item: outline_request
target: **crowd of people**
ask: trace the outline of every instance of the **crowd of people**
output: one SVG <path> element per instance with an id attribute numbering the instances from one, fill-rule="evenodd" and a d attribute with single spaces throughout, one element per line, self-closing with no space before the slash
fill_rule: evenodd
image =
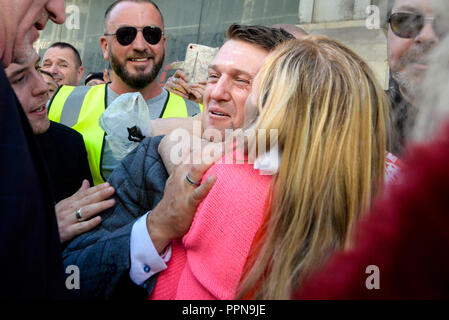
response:
<path id="1" fill-rule="evenodd" d="M 449 145 L 447 90 L 449 31 L 449 5 L 443 0 L 386 0 L 388 61 L 391 72 L 390 86 L 385 92 L 367 63 L 348 47 L 325 35 L 311 35 L 295 25 L 278 24 L 272 26 L 231 24 L 225 32 L 225 40 L 209 66 L 207 81 L 192 84 L 181 69 L 161 85 L 157 79 L 165 59 L 166 39 L 163 13 L 152 0 L 116 0 L 104 12 L 104 33 L 99 40 L 108 69 L 87 74 L 83 85 L 79 85 L 85 71 L 79 51 L 69 43 L 54 42 L 40 59 L 32 45 L 49 19 L 61 25 L 65 20 L 64 0 L 19 0 L 15 2 L 0 0 L 0 78 L 1 102 L 0 132 L 4 138 L 0 144 L 0 240 L 1 270 L 9 275 L 3 285 L 1 299 L 29 298 L 29 286 L 35 288 L 33 299 L 200 299 L 408 299 L 449 298 L 448 276 L 449 264 L 449 207 L 445 201 L 449 188 Z M 127 93 L 139 93 L 148 108 L 151 134 L 128 128 L 129 139 L 140 144 L 121 160 L 114 155 L 113 146 L 99 120 L 116 99 Z M 72 265 L 79 269 L 80 285 L 76 290 L 65 287 L 64 270 Z M 374 289 L 366 285 L 367 267 L 380 269 L 380 286 Z M 181 151 L 183 161 L 175 161 L 173 149 Z M 179 144 L 180 130 L 190 137 Z"/>

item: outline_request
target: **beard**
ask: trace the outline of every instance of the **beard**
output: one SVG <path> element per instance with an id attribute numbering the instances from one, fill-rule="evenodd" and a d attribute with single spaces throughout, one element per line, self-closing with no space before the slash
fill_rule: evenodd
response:
<path id="1" fill-rule="evenodd" d="M 449 69 L 449 37 L 446 37 L 438 46 L 435 51 L 431 56 L 429 69 L 423 87 L 422 94 L 419 100 L 420 109 L 416 121 L 416 125 L 413 129 L 413 138 L 419 142 L 428 142 L 435 138 L 438 138 L 440 132 L 449 120 L 449 108 L 447 108 L 447 101 L 449 101 L 449 83 L 447 80 L 447 73 Z"/>
<path id="2" fill-rule="evenodd" d="M 122 64 L 117 57 L 109 49 L 109 55 L 112 69 L 121 80 L 130 87 L 134 89 L 140 90 L 144 88 L 155 80 L 159 73 L 164 63 L 165 51 L 162 54 L 159 60 L 156 60 L 156 57 L 153 56 L 154 61 L 154 65 L 150 71 L 146 73 L 140 72 L 133 76 L 126 68 L 126 60 Z M 142 57 L 149 57 L 149 54 L 139 56 Z"/>
<path id="3" fill-rule="evenodd" d="M 396 82 L 401 89 L 404 90 L 407 95 L 410 99 L 414 100 L 419 96 L 421 91 L 422 81 L 417 80 L 411 75 L 407 72 L 394 72 L 393 74 L 392 72 L 392 77 Z"/>
<path id="4" fill-rule="evenodd" d="M 392 77 L 402 89 L 406 91 L 408 96 L 414 100 L 421 95 L 422 87 L 426 73 L 425 71 L 414 67 L 414 63 L 417 63 L 426 65 L 428 62 L 429 55 L 434 46 L 434 44 L 430 42 L 424 42 L 418 45 L 415 45 L 402 55 L 400 59 L 400 71 L 392 72 Z"/>

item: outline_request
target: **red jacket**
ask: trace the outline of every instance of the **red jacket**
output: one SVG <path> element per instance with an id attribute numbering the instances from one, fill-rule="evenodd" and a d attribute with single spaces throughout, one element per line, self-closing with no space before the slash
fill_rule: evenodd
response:
<path id="1" fill-rule="evenodd" d="M 389 193 L 389 197 L 378 203 L 371 213 L 367 215 L 358 227 L 354 248 L 347 252 L 336 253 L 321 271 L 310 277 L 293 296 L 298 299 L 449 299 L 449 125 L 442 133 L 438 140 L 426 146 L 416 146 L 405 161 L 403 183 L 392 188 Z M 379 267 L 379 280 L 380 289 L 368 289 L 366 285 L 367 278 L 373 275 L 373 271 L 366 268 L 372 265 Z"/>

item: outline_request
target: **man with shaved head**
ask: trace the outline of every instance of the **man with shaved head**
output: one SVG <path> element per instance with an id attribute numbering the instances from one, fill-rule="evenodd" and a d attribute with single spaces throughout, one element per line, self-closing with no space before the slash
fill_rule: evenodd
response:
<path id="1" fill-rule="evenodd" d="M 166 50 L 166 37 L 164 29 L 164 19 L 157 5 L 152 0 L 119 0 L 113 2 L 105 12 L 104 25 L 104 34 L 100 38 L 100 43 L 103 53 L 104 59 L 110 62 L 111 68 L 111 83 L 94 86 L 62 86 L 49 106 L 49 119 L 58 122 L 73 128 L 82 134 L 86 145 L 92 177 L 95 185 L 101 184 L 107 180 L 120 161 L 114 156 L 109 140 L 104 139 L 105 133 L 98 124 L 98 120 L 109 105 L 122 94 L 134 92 L 139 92 L 146 102 L 151 119 L 171 117 L 189 117 L 201 112 L 201 108 L 198 104 L 171 93 L 160 86 L 157 78 L 164 62 Z M 44 56 L 43 63 L 44 68 L 46 61 Z"/>

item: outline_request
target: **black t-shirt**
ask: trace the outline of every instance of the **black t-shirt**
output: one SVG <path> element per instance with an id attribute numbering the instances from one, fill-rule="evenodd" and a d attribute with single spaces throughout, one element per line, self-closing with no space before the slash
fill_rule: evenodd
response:
<path id="1" fill-rule="evenodd" d="M 81 186 L 83 179 L 89 180 L 91 186 L 93 186 L 91 174 L 89 168 L 86 150 L 82 135 L 73 129 L 61 124 L 51 121 L 49 130 L 42 134 L 36 136 L 39 145 L 44 157 L 53 187 L 55 201 L 57 202 L 74 194 Z"/>

